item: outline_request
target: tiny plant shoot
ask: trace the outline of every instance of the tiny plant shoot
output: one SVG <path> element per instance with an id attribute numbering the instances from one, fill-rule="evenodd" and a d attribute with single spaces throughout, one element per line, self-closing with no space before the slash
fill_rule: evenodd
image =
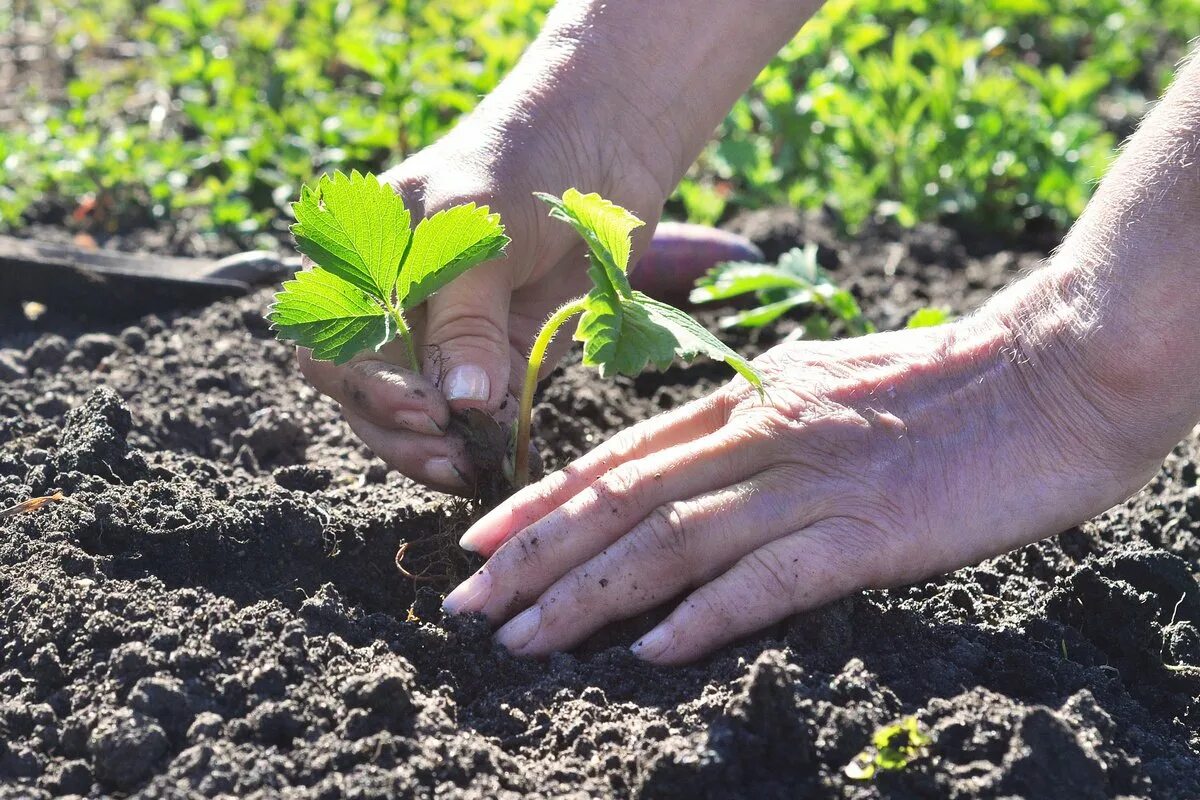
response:
<path id="1" fill-rule="evenodd" d="M 698 280 L 689 297 L 696 304 L 726 300 L 749 293 L 755 293 L 758 306 L 721 318 L 719 324 L 722 328 L 737 327 L 757 328 L 767 325 L 794 309 L 813 312 L 804 321 L 805 335 L 811 339 L 830 339 L 828 315 L 843 321 L 851 336 L 873 333 L 874 328 L 864 316 L 851 292 L 836 285 L 825 270 L 817 264 L 817 246 L 811 243 L 803 248 L 794 248 L 780 257 L 775 265 L 747 262 L 730 262 L 719 264 Z"/>
<path id="2" fill-rule="evenodd" d="M 763 393 L 762 379 L 747 360 L 730 349 L 686 313 L 632 289 L 627 274 L 631 254 L 631 232 L 644 223 L 628 211 L 594 193 L 584 195 L 572 187 L 561 198 L 539 192 L 536 196 L 550 206 L 550 217 L 571 224 L 588 245 L 589 271 L 593 286 L 586 295 L 566 303 L 551 315 L 532 344 L 520 405 L 514 455 L 514 484 L 518 489 L 528 481 L 528 456 L 533 398 L 546 350 L 560 327 L 579 314 L 580 318 L 573 338 L 584 345 L 583 364 L 596 367 L 605 379 L 616 374 L 637 375 L 651 362 L 663 369 L 677 357 L 688 363 L 701 354 L 726 363 Z"/>
<path id="3" fill-rule="evenodd" d="M 498 215 L 472 203 L 451 207 L 421 221 L 414 230 L 402 199 L 374 176 L 353 171 L 349 177 L 340 172 L 321 177 L 315 187 L 305 185 L 293 207 L 297 221 L 291 228 L 299 251 L 310 258 L 317 266 L 297 273 L 276 296 L 268 317 L 279 338 L 311 349 L 313 358 L 343 364 L 362 350 L 378 350 L 398 336 L 404 340 L 411 368 L 420 369 L 414 339 L 404 315 L 466 270 L 502 254 L 509 241 Z"/>
<path id="4" fill-rule="evenodd" d="M 869 780 L 880 771 L 900 771 L 925 753 L 932 740 L 920 727 L 915 717 L 908 717 L 882 728 L 873 733 L 872 743 L 855 757 L 844 769 L 844 773 L 853 780 Z"/>
<path id="5" fill-rule="evenodd" d="M 922 307 L 912 314 L 905 325 L 906 329 L 914 329 L 932 327 L 944 324 L 952 320 L 953 316 L 949 309 L 941 307 Z"/>

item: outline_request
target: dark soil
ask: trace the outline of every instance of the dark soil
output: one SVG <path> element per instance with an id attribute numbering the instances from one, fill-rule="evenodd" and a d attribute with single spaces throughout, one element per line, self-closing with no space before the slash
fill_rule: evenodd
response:
<path id="1" fill-rule="evenodd" d="M 301 382 L 287 348 L 273 341 L 261 318 L 269 291 L 201 310 L 145 318 L 124 329 L 71 320 L 53 309 L 34 324 L 13 313 L 0 318 L 0 507 L 61 488 L 69 499 L 0 522 L 0 798 L 78 795 L 317 797 L 881 797 L 1200 798 L 1200 636 L 1198 443 L 1192 436 L 1177 448 L 1151 485 L 1127 503 L 1080 528 L 921 586 L 858 595 L 789 621 L 689 669 L 654 669 L 637 662 L 625 649 L 641 628 L 627 626 L 545 663 L 516 660 L 496 648 L 478 620 L 442 620 L 439 599 L 473 564 L 452 545 L 477 509 L 389 474 L 354 439 L 331 404 Z M 857 291 L 877 326 L 896 327 L 917 306 L 934 303 L 965 311 L 1040 257 L 965 241 L 947 229 L 873 230 L 847 243 L 820 220 L 774 211 L 735 221 L 772 255 L 806 238 L 822 243 L 822 260 Z M 670 370 L 603 386 L 577 364 L 560 370 L 536 411 L 536 423 L 553 467 L 630 423 L 709 390 L 726 377 L 719 365 Z M 842 772 L 877 729 L 913 714 L 934 743 L 905 769 L 854 782 Z M 787 325 L 737 342 L 754 353 L 787 334 Z"/>

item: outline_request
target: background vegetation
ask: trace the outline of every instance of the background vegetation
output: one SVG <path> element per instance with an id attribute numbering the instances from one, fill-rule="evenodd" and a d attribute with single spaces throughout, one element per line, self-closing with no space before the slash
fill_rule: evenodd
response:
<path id="1" fill-rule="evenodd" d="M 299 183 L 333 168 L 381 169 L 434 140 L 497 83 L 536 31 L 551 0 L 390 0 L 386 2 L 207 0 L 0 1 L 0 96 L 0 229 L 18 229 L 34 221 L 63 222 L 97 232 L 166 224 L 204 235 L 225 235 L 249 247 L 283 230 Z M 768 67 L 734 109 L 677 194 L 674 211 L 700 221 L 717 221 L 732 209 L 782 203 L 836 208 L 849 228 L 877 214 L 908 224 L 945 215 L 988 228 L 1018 231 L 1029 223 L 1064 227 L 1078 214 L 1117 143 L 1168 81 L 1200 14 L 1200 0 L 994 0 L 833 0 Z"/>

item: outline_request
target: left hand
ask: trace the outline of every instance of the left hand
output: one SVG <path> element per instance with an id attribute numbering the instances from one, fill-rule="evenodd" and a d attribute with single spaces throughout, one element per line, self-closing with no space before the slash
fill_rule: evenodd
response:
<path id="1" fill-rule="evenodd" d="M 682 663 L 794 613 L 812 609 L 856 590 L 908 583 L 966 565 L 1065 529 L 1123 499 L 1149 479 L 1158 463 L 1114 429 L 1107 395 L 1072 363 L 1070 342 L 1042 340 L 1032 352 L 1013 357 L 1019 344 L 1004 321 L 972 319 L 932 329 L 886 333 L 839 342 L 782 344 L 756 360 L 771 393 L 765 403 L 741 378 L 700 400 L 627 430 L 571 465 L 522 491 L 484 517 L 463 538 L 463 546 L 491 557 L 485 566 L 445 599 L 448 612 L 480 611 L 502 626 L 496 639 L 514 653 L 539 656 L 572 647 L 603 626 L 687 594 L 670 616 L 631 648 L 642 658 L 662 664 Z"/>

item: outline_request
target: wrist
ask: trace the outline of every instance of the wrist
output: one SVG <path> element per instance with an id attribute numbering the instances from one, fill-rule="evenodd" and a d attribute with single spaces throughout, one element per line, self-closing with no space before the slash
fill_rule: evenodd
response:
<path id="1" fill-rule="evenodd" d="M 552 125 L 559 116 L 579 130 L 596 132 L 597 145 L 633 162 L 653 179 L 664 197 L 670 194 L 738 97 L 751 85 L 755 76 L 820 4 L 814 0 L 767 0 L 757 4 L 753 14 L 725 0 L 665 0 L 650 7 L 641 0 L 563 0 L 552 10 L 540 35 L 499 88 L 481 107 L 481 112 L 506 114 L 513 108 L 525 106 L 528 121 Z"/>
<path id="2" fill-rule="evenodd" d="M 1103 302 L 1094 270 L 1080 266 L 1063 251 L 1036 273 L 997 296 L 964 323 L 974 337 L 985 342 L 998 373 L 1031 411 L 1030 424 L 1044 424 L 1046 435 L 1057 438 L 1064 450 L 1073 450 L 1081 459 L 1111 473 L 1140 475 L 1153 470 L 1187 430 L 1177 430 L 1149 409 L 1116 363 L 1127 360 L 1128 351 L 1112 349 L 1103 315 Z M 1138 477 L 1128 491 L 1139 488 Z"/>

